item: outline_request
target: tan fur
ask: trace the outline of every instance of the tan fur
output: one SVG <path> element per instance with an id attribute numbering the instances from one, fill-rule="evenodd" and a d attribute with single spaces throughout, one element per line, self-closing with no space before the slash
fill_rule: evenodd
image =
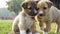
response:
<path id="1" fill-rule="evenodd" d="M 59 32 L 60 26 L 60 11 L 55 7 L 50 4 L 53 2 L 47 1 L 40 1 L 37 6 L 39 9 L 38 11 L 41 12 L 39 11 L 43 11 L 44 12 L 44 16 L 40 16 L 38 12 L 38 16 L 37 14 L 36 19 L 40 24 L 41 28 L 43 25 L 44 22 L 46 24 L 46 28 L 44 30 L 45 32 L 49 32 L 51 28 L 51 22 L 56 22 L 57 26 L 58 24 L 57 32 Z M 44 7 L 48 8 L 44 10 L 43 7 Z"/>
<path id="2" fill-rule="evenodd" d="M 35 24 L 34 26 L 35 20 L 31 18 L 36 16 L 32 16 L 28 15 L 28 14 L 30 10 L 28 9 L 24 9 L 22 6 L 22 10 L 14 20 L 12 27 L 12 31 L 16 34 L 21 32 L 18 31 L 23 30 L 27 30 L 28 29 L 34 33 L 36 33 L 37 32 L 35 28 Z M 33 7 L 32 7 L 31 2 L 27 1 L 22 2 L 24 3 L 28 2 L 28 5 L 30 5 L 26 7 L 30 7 L 35 8 Z M 35 1 L 35 3 L 36 3 L 36 2 Z M 27 34 L 28 34 L 28 33 L 27 32 Z"/>

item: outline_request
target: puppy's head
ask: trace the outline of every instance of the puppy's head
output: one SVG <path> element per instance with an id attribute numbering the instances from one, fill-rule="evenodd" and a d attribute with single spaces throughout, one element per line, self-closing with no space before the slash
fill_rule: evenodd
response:
<path id="1" fill-rule="evenodd" d="M 31 16 L 33 16 L 37 15 L 38 11 L 37 13 L 37 5 L 38 1 L 26 1 L 22 3 L 22 8 L 23 8 L 25 13 Z"/>
<path id="2" fill-rule="evenodd" d="M 53 4 L 51 1 L 42 1 L 38 2 L 37 6 L 38 8 L 39 16 L 44 16 L 48 13 L 50 9 Z"/>

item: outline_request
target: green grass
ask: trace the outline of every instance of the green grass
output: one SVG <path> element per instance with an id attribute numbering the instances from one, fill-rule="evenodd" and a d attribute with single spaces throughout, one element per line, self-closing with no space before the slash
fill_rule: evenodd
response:
<path id="1" fill-rule="evenodd" d="M 51 29 L 49 33 L 47 34 L 60 34 L 60 32 L 56 33 L 57 24 L 56 23 L 52 23 L 51 25 Z M 41 34 L 44 33 L 40 31 L 40 29 L 39 25 L 37 24 L 39 23 L 36 23 L 35 22 L 38 32 L 39 30 Z"/>
<path id="2" fill-rule="evenodd" d="M 0 20 L 0 34 L 6 34 L 10 32 L 11 32 L 12 24 L 13 20 Z M 49 34 L 60 34 L 60 31 L 59 33 L 55 33 L 56 27 L 57 27 L 55 23 L 51 24 L 51 32 L 50 30 Z M 41 31 L 38 29 L 40 29 L 37 23 L 36 22 L 37 26 L 36 24 L 37 28 L 37 30 Z M 40 33 L 42 34 L 42 32 Z"/>
<path id="3" fill-rule="evenodd" d="M 0 20 L 0 34 L 6 34 L 11 31 L 12 26 L 12 22 L 14 21 L 10 20 Z"/>

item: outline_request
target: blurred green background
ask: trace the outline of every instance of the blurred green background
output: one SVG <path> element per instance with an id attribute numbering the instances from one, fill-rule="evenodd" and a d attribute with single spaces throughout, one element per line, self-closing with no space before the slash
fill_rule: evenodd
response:
<path id="1" fill-rule="evenodd" d="M 0 34 L 6 34 L 10 33 L 11 34 L 12 32 L 11 33 L 13 20 L 15 17 L 15 16 L 19 15 L 17 14 L 22 10 L 21 7 L 21 3 L 25 0 L 0 0 Z M 51 32 L 50 30 L 49 34 L 60 34 L 60 32 L 56 33 L 55 32 L 57 25 L 54 23 L 52 23 L 51 26 Z M 60 9 L 60 0 L 51 0 L 54 4 L 56 7 Z M 36 23 L 36 27 L 38 31 L 40 31 L 41 34 L 42 34 L 42 30 L 41 32 L 38 24 L 39 23 Z"/>

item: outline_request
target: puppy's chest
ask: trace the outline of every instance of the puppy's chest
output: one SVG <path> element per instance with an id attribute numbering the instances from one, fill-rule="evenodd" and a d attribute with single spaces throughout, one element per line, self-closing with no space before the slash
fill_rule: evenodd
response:
<path id="1" fill-rule="evenodd" d="M 25 17 L 26 23 L 26 27 L 30 28 L 33 24 L 35 21 L 33 20 L 29 17 Z"/>
<path id="2" fill-rule="evenodd" d="M 49 16 L 45 16 L 41 18 L 41 21 L 47 21 L 51 18 Z"/>

